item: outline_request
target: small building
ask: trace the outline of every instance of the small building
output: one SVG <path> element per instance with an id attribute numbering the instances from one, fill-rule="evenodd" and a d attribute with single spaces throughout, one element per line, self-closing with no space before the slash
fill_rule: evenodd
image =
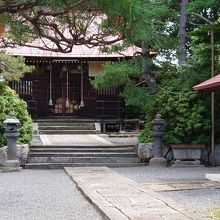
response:
<path id="1" fill-rule="evenodd" d="M 36 48 L 27 47 L 5 48 L 5 51 L 15 56 L 24 56 L 27 64 L 33 65 L 37 68 L 31 73 L 27 73 L 19 82 L 14 81 L 9 84 L 19 95 L 23 99 L 27 102 L 29 110 L 32 116 L 39 118 L 39 117 L 60 116 L 76 116 L 82 118 L 120 118 L 123 116 L 124 108 L 123 101 L 120 96 L 120 87 L 115 87 L 104 89 L 96 89 L 92 86 L 91 81 L 96 76 L 103 73 L 103 65 L 107 62 L 115 62 L 121 59 L 130 59 L 136 52 L 140 52 L 140 48 L 134 46 L 128 48 L 121 53 L 104 53 L 97 47 L 89 48 L 84 45 L 79 46 L 74 46 L 72 52 L 68 53 L 54 52 L 47 50 L 43 50 Z M 35 43 L 39 44 L 42 42 L 36 40 Z"/>

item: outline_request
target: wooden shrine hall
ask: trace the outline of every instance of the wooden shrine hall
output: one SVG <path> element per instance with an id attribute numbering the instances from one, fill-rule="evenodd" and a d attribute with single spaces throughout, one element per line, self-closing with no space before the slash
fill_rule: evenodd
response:
<path id="1" fill-rule="evenodd" d="M 129 60 L 135 53 L 140 51 L 140 48 L 136 47 L 130 47 L 121 53 L 113 53 L 109 54 L 101 52 L 98 47 L 90 48 L 84 45 L 79 46 L 74 46 L 72 52 L 68 53 L 52 52 L 50 51 L 27 47 L 5 48 L 5 51 L 15 56 L 24 56 L 27 64 L 34 65 L 35 69 L 32 73 L 28 73 L 18 82 L 14 81 L 9 84 L 19 95 L 23 99 L 27 102 L 29 110 L 32 116 L 38 118 L 53 116 L 76 116 L 80 118 L 121 118 L 124 111 L 123 101 L 120 97 L 120 88 L 115 87 L 104 89 L 96 89 L 92 86 L 91 81 L 95 77 L 103 73 L 103 65 L 107 62 L 114 62 L 124 58 Z"/>

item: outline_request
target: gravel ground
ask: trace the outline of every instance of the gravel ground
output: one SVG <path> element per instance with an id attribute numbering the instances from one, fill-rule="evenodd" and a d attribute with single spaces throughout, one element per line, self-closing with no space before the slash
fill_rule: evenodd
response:
<path id="1" fill-rule="evenodd" d="M 167 197 L 169 197 L 178 202 L 188 207 L 204 213 L 208 212 L 212 209 L 216 208 L 220 208 L 220 189 L 197 189 L 193 190 L 187 190 L 177 191 L 161 192 L 159 193 Z"/>
<path id="2" fill-rule="evenodd" d="M 99 220 L 103 219 L 95 209 L 85 199 L 76 188 L 74 184 L 62 170 L 23 170 L 20 172 L 0 173 L 0 220 L 21 220 L 25 219 L 36 220 L 83 220 Z"/>
<path id="3" fill-rule="evenodd" d="M 170 183 L 193 182 L 208 181 L 205 178 L 205 174 L 220 173 L 220 167 L 210 168 L 205 167 L 203 168 L 171 168 L 173 167 L 165 168 L 154 168 L 147 166 L 145 167 L 123 168 L 115 168 L 114 170 L 120 174 L 124 175 L 129 178 L 143 185 L 149 183 Z M 188 207 L 205 213 L 211 209 L 216 208 L 220 208 L 220 189 L 211 188 L 207 189 L 203 189 L 185 190 L 173 191 L 159 192 L 163 195 L 169 197 L 174 200 Z"/>
<path id="4" fill-rule="evenodd" d="M 155 168 L 148 166 L 142 166 L 144 167 L 123 168 L 115 168 L 114 170 L 118 172 L 120 174 L 124 175 L 133 180 L 139 183 L 159 183 L 176 182 L 205 181 L 205 174 L 218 173 L 220 173 L 220 167 L 211 168 L 207 167 L 200 167 L 182 168 L 184 167 L 178 168 L 174 168 L 170 167 L 164 168 Z"/>

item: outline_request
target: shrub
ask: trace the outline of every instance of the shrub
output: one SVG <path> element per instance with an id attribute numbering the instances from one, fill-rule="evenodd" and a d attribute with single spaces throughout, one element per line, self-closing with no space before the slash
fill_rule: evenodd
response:
<path id="1" fill-rule="evenodd" d="M 19 128 L 18 130 L 20 134 L 17 140 L 17 143 L 28 143 L 31 141 L 32 135 L 32 121 L 27 111 L 27 106 L 25 101 L 21 100 L 17 94 L 9 87 L 4 83 L 1 83 L 0 86 L 0 147 L 6 145 L 6 139 L 4 135 L 5 131 L 5 126 L 3 123 L 4 121 L 7 117 L 10 112 L 14 113 L 15 116 L 19 119 L 20 123 Z"/>
<path id="2" fill-rule="evenodd" d="M 164 139 L 165 145 L 171 144 L 186 143 L 209 143 L 210 137 L 210 111 L 207 105 L 209 101 L 203 99 L 211 96 L 210 95 L 202 97 L 202 95 L 194 91 L 191 84 L 183 78 L 181 78 L 179 74 L 171 73 L 168 75 L 163 75 L 163 77 L 161 85 L 161 89 L 153 96 L 153 100 L 147 108 L 147 112 L 145 128 L 141 133 L 139 139 L 142 142 L 151 142 L 152 140 L 151 132 L 152 128 L 152 121 L 156 114 L 160 113 L 166 122 Z"/>

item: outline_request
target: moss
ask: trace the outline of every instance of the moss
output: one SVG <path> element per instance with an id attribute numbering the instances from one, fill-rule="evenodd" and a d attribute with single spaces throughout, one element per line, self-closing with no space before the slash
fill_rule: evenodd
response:
<path id="1" fill-rule="evenodd" d="M 220 219 L 220 209 L 214 209 L 211 211 L 211 215 L 217 219 Z"/>

